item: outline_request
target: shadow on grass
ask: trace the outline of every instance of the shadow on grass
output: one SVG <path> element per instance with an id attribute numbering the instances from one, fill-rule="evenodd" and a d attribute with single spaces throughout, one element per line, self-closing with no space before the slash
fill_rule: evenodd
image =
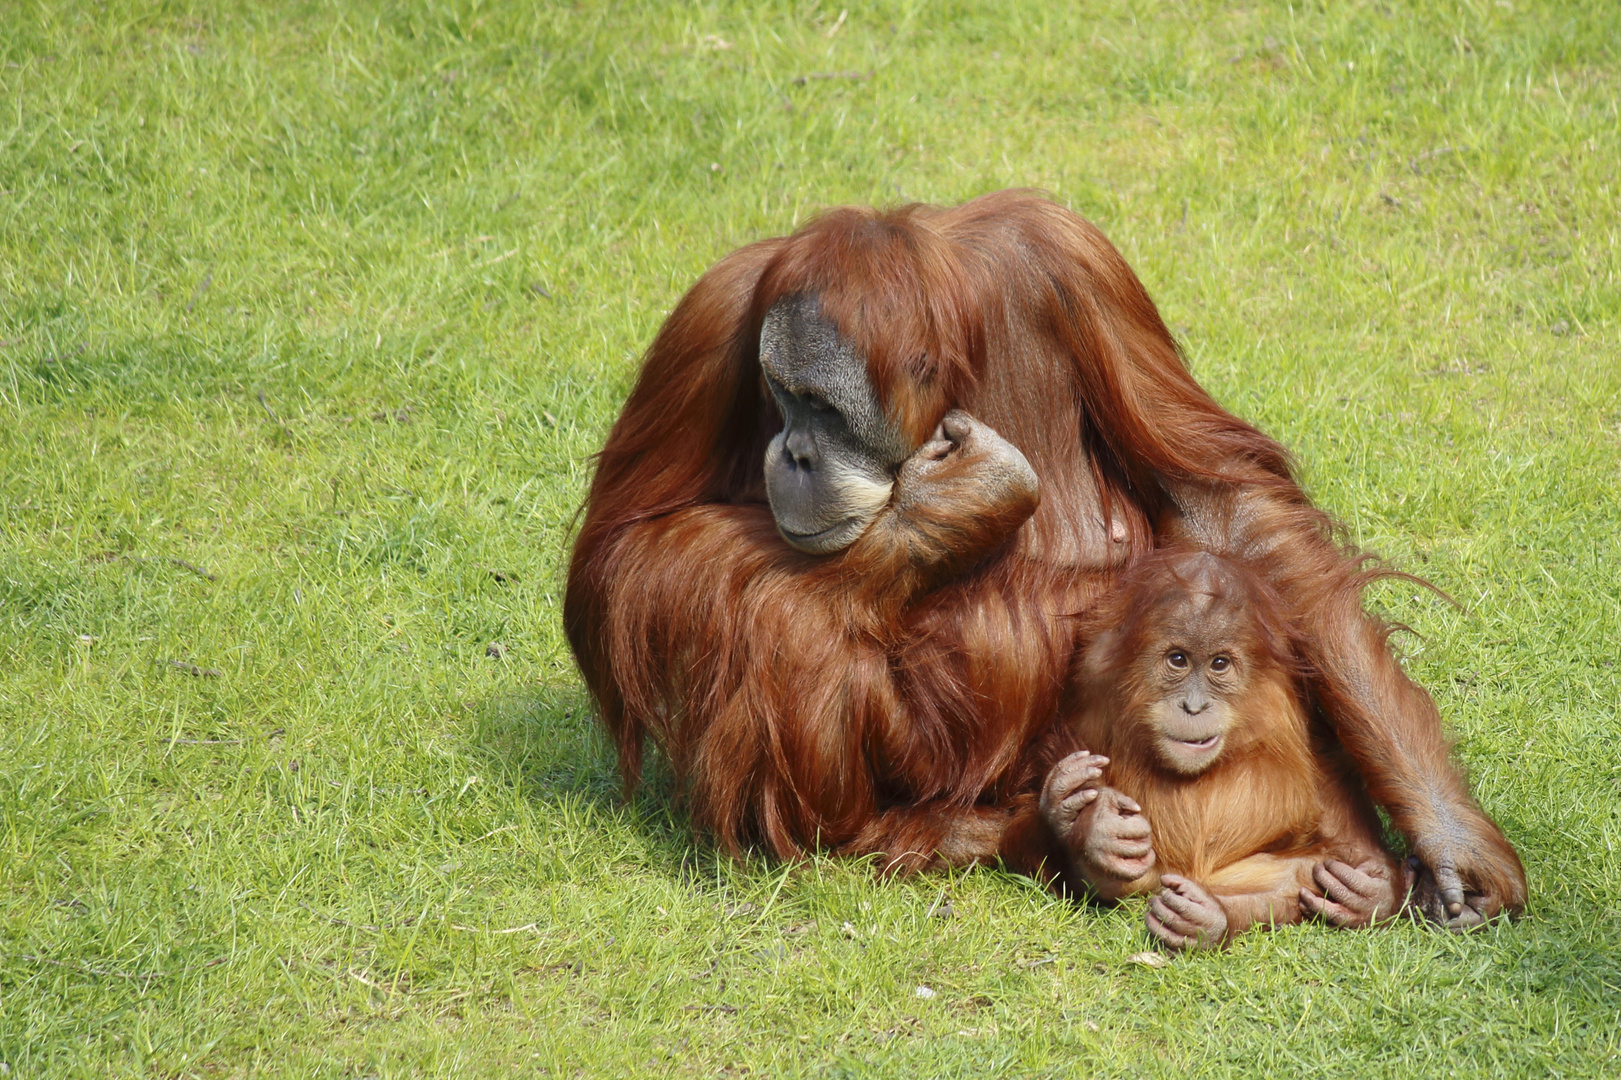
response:
<path id="1" fill-rule="evenodd" d="M 561 809 L 566 806 L 581 811 L 586 820 L 626 824 L 645 838 L 660 870 L 682 875 L 695 860 L 711 857 L 710 845 L 695 834 L 690 818 L 680 804 L 676 780 L 662 755 L 649 743 L 641 786 L 627 801 L 613 748 L 584 692 L 577 685 L 501 692 L 476 705 L 476 752 L 487 759 L 493 772 L 507 777 L 528 801 Z"/>
<path id="2" fill-rule="evenodd" d="M 476 704 L 473 752 L 488 762 L 489 776 L 501 776 L 529 802 L 555 810 L 605 837 L 628 831 L 641 839 L 635 860 L 647 870 L 700 892 L 726 894 L 745 880 L 773 876 L 784 864 L 761 853 L 733 862 L 695 830 L 677 795 L 678 786 L 661 754 L 649 753 L 646 781 L 631 800 L 625 800 L 612 748 L 582 688 L 568 685 L 505 691 Z M 1554 894 L 1533 898 L 1533 914 L 1507 928 L 1499 924 L 1478 934 L 1453 935 L 1432 927 L 1413 942 L 1428 941 L 1436 954 L 1453 960 L 1423 977 L 1462 987 L 1492 988 L 1495 993 L 1563 1001 L 1584 1011 L 1611 1013 L 1621 1008 L 1621 915 L 1566 887 Z M 1111 906 L 1076 897 L 1073 901 L 1090 914 L 1100 914 Z M 975 873 L 1006 874 L 1039 891 L 1040 884 L 1011 872 L 982 868 Z"/>
<path id="3" fill-rule="evenodd" d="M 639 837 L 645 845 L 635 858 L 649 870 L 700 891 L 727 890 L 726 882 L 779 877 L 786 866 L 783 860 L 758 848 L 735 860 L 695 828 L 681 797 L 681 787 L 666 758 L 649 742 L 645 753 L 643 783 L 629 800 L 625 798 L 614 749 L 581 686 L 570 685 L 503 691 L 473 705 L 476 724 L 472 752 L 486 760 L 490 776 L 500 775 L 517 788 L 524 799 L 584 823 L 604 835 L 625 828 Z M 824 853 L 810 856 L 797 865 L 807 871 L 829 860 L 844 868 L 882 880 L 880 856 L 837 856 Z M 1002 875 L 1041 892 L 1046 888 L 1028 876 L 990 866 L 950 872 L 952 877 L 965 873 Z"/>

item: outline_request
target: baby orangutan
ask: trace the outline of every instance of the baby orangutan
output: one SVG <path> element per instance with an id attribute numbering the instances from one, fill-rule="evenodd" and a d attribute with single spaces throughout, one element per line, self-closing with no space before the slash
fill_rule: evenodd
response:
<path id="1" fill-rule="evenodd" d="M 1064 707 L 1072 734 L 1084 749 L 1061 760 L 1046 779 L 1041 811 L 1067 854 L 1066 878 L 1105 899 L 1152 892 L 1145 921 L 1151 934 L 1170 948 L 1216 947 L 1256 924 L 1290 924 L 1315 915 L 1338 927 L 1362 927 L 1395 915 L 1406 892 L 1402 862 L 1384 846 L 1375 809 L 1326 723 L 1314 722 L 1306 707 L 1287 620 L 1274 593 L 1252 572 L 1208 553 L 1172 550 L 1150 554 L 1127 571 L 1115 593 L 1088 613 L 1088 643 L 1079 655 Z"/>

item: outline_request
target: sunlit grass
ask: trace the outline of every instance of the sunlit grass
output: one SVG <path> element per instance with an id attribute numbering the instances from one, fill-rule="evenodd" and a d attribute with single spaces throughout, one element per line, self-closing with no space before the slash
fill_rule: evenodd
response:
<path id="1" fill-rule="evenodd" d="M 391 5 L 31 4 L 0 16 L 0 1053 L 12 1075 L 1083 1075 L 1590 1076 L 1621 1071 L 1621 756 L 1621 417 L 1620 8 L 1594 3 L 1146 5 Z M 863 864 L 731 864 L 697 842 L 661 790 L 626 806 L 557 624 L 561 563 L 591 462 L 654 328 L 684 288 L 720 254 L 840 202 L 955 201 L 1012 184 L 1039 186 L 1100 223 L 1138 269 L 1212 391 L 1296 449 L 1310 488 L 1364 543 L 1457 597 L 1461 611 L 1395 585 L 1374 600 L 1417 632 L 1400 640 L 1413 671 L 1437 694 L 1481 798 L 1524 854 L 1534 889 L 1527 919 L 1461 939 L 1411 926 L 1360 936 L 1306 928 L 1246 939 L 1226 954 L 1142 967 L 1139 910 L 1081 911 L 996 871 L 878 883 Z"/>

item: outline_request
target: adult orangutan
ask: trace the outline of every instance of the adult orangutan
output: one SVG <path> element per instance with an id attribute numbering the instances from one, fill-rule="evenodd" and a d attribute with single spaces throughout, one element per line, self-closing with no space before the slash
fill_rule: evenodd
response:
<path id="1" fill-rule="evenodd" d="M 835 209 L 789 237 L 757 242 L 722 259 L 686 294 L 660 330 L 598 462 L 571 561 L 563 618 L 575 655 L 615 743 L 627 789 L 639 781 L 647 735 L 665 751 L 699 825 L 731 852 L 755 843 L 788 858 L 809 849 L 882 854 L 893 869 L 997 859 L 1032 873 L 1062 853 L 1036 806 L 1043 776 L 1063 752 L 1058 697 L 1074 649 L 1076 619 L 1131 557 L 1175 539 L 1254 567 L 1305 628 L 1313 698 L 1423 864 L 1415 899 L 1435 920 L 1459 927 L 1524 904 L 1524 871 L 1499 829 L 1478 809 L 1450 761 L 1435 705 L 1392 659 L 1383 626 L 1362 611 L 1356 561 L 1295 483 L 1283 448 L 1219 407 L 1191 377 L 1149 296 L 1118 253 L 1090 223 L 1032 193 L 1002 191 L 954 208 Z"/>

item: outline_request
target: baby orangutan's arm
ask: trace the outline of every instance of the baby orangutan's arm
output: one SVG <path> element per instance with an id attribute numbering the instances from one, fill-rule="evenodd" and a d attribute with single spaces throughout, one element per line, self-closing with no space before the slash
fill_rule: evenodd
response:
<path id="1" fill-rule="evenodd" d="M 1353 779 L 1343 760 L 1331 772 L 1325 795 L 1315 864 L 1308 879 L 1301 882 L 1298 898 L 1304 914 L 1341 928 L 1362 928 L 1394 918 L 1405 908 L 1418 868 L 1405 866 L 1383 843 L 1378 818 L 1365 796 L 1358 796 Z"/>
<path id="2" fill-rule="evenodd" d="M 1111 900 L 1152 889 L 1157 882 L 1150 824 L 1137 801 L 1101 783 L 1102 771 L 1109 759 L 1082 750 L 1061 760 L 1048 775 L 1041 798 L 1041 812 L 1065 850 L 1069 865 L 1065 868 L 1072 881 L 1082 882 L 1098 897 Z"/>

